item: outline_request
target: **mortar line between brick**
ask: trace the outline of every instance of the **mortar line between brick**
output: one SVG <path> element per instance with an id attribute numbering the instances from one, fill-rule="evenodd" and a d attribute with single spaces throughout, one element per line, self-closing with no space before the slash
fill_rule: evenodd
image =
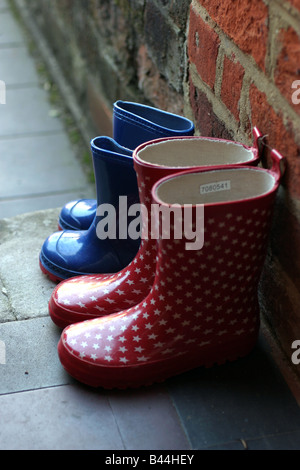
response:
<path id="1" fill-rule="evenodd" d="M 245 140 L 249 142 L 249 138 L 246 133 L 242 130 L 232 114 L 225 105 L 204 82 L 200 78 L 194 64 L 190 64 L 190 68 L 191 78 L 194 84 L 200 91 L 204 92 L 211 104 L 215 113 L 221 121 L 226 123 L 228 130 L 233 132 L 236 138 L 242 132 L 244 142 Z"/>
<path id="2" fill-rule="evenodd" d="M 289 24 L 294 27 L 295 30 L 298 30 L 299 26 L 300 16 L 300 12 L 290 4 L 286 2 L 282 5 L 282 0 L 276 1 L 278 0 L 264 0 L 264 3 L 270 8 L 276 8 L 276 9 L 278 13 L 279 10 L 279 15 L 277 14 L 279 17 L 283 19 L 283 21 Z"/>
<path id="3" fill-rule="evenodd" d="M 276 64 L 277 55 L 279 51 L 279 44 L 274 40 L 276 32 L 279 28 L 279 20 L 277 15 L 270 15 L 270 5 L 269 7 L 269 18 L 267 46 L 267 50 L 265 64 L 266 72 L 271 81 L 275 80 L 274 79 L 274 72 Z"/>
<path id="4" fill-rule="evenodd" d="M 215 94 L 217 98 L 221 99 L 221 90 L 223 78 L 224 59 L 225 53 L 224 48 L 220 47 L 219 47 L 216 63 L 216 74 L 214 87 L 215 91 Z"/>
<path id="5" fill-rule="evenodd" d="M 239 103 L 239 116 L 241 125 L 242 125 L 246 132 L 247 127 L 249 122 L 249 119 L 251 119 L 251 110 L 249 94 L 250 87 L 251 81 L 250 77 L 245 73 L 243 80 L 242 86 Z"/>

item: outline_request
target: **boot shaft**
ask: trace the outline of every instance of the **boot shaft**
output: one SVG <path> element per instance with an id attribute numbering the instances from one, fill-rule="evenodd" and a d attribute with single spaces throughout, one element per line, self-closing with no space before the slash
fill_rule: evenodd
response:
<path id="1" fill-rule="evenodd" d="M 162 137 L 186 135 L 194 135 L 194 123 L 187 118 L 152 107 L 138 103 L 123 101 L 120 100 L 114 103 L 113 114 L 113 134 L 116 141 L 123 146 L 133 150 L 139 145 L 145 142 Z"/>
<path id="2" fill-rule="evenodd" d="M 104 204 L 111 204 L 116 207 L 118 207 L 120 195 L 127 195 L 133 202 L 138 202 L 138 193 L 136 175 L 133 166 L 132 155 L 132 151 L 125 148 L 120 145 L 112 139 L 108 137 L 97 137 L 91 141 L 91 146 L 96 184 L 97 200 L 97 205 Z"/>
<path id="3" fill-rule="evenodd" d="M 139 203 L 139 194 L 137 184 L 136 174 L 133 167 L 132 152 L 126 149 L 109 137 L 98 137 L 92 140 L 91 145 L 96 185 L 97 203 L 96 215 L 93 223 L 89 231 L 92 235 L 97 237 L 103 243 L 104 240 L 109 239 L 110 247 L 110 251 L 117 254 L 121 266 L 126 266 L 136 254 L 140 245 L 140 236 L 128 238 L 128 226 L 135 221 L 135 216 L 128 216 L 129 207 Z"/>
<path id="4" fill-rule="evenodd" d="M 181 219 L 171 223 L 171 234 L 169 239 L 164 237 L 165 231 L 161 224 L 166 224 L 168 218 L 160 217 L 160 236 L 158 250 L 158 260 L 154 285 L 163 285 L 165 291 L 180 294 L 175 302 L 188 303 L 185 297 L 188 287 L 190 308 L 201 316 L 206 315 L 221 321 L 225 320 L 235 322 L 237 315 L 242 315 L 242 321 L 258 321 L 257 288 L 267 249 L 269 232 L 276 193 L 281 176 L 282 157 L 278 154 L 274 154 L 275 161 L 271 171 L 248 167 L 219 169 L 212 171 L 185 172 L 165 178 L 156 183 L 152 191 L 153 203 L 158 204 L 167 215 L 168 209 L 174 205 L 180 209 L 176 216 Z M 186 238 L 184 212 L 188 208 L 191 215 L 188 221 L 193 227 L 195 239 Z M 182 239 L 174 239 L 174 222 L 182 226 Z M 203 241 L 198 250 L 197 238 Z M 199 215 L 203 216 L 203 220 L 197 224 Z M 204 211 L 199 211 L 200 206 Z"/>
<path id="5" fill-rule="evenodd" d="M 154 184 L 160 179 L 190 169 L 208 169 L 214 167 L 221 167 L 229 165 L 239 166 L 248 164 L 254 166 L 258 164 L 260 157 L 260 153 L 257 146 L 257 138 L 254 147 L 248 147 L 242 144 L 220 139 L 206 138 L 193 136 L 185 137 L 174 137 L 159 139 L 144 143 L 135 149 L 133 153 L 134 166 L 137 176 L 139 194 L 140 202 L 144 209 L 143 226 L 143 238 L 150 238 L 149 232 L 155 233 L 156 227 L 149 227 L 152 219 L 151 212 L 152 198 L 151 191 Z"/>

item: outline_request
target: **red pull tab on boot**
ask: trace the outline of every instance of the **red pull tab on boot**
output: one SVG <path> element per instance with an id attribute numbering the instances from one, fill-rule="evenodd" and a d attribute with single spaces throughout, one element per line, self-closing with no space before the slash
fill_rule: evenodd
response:
<path id="1" fill-rule="evenodd" d="M 272 148 L 270 156 L 272 160 L 272 167 L 270 171 L 270 172 L 274 174 L 276 181 L 279 183 L 283 177 L 285 173 L 287 164 L 286 158 L 281 155 L 277 150 L 273 149 Z"/>
<path id="2" fill-rule="evenodd" d="M 254 143 L 257 148 L 260 159 L 262 164 L 264 168 L 269 169 L 274 176 L 277 182 L 279 183 L 285 173 L 287 164 L 286 158 L 282 156 L 282 154 L 268 145 L 267 140 L 268 135 L 263 135 L 257 127 L 253 128 Z M 271 165 L 271 168 L 268 167 Z"/>

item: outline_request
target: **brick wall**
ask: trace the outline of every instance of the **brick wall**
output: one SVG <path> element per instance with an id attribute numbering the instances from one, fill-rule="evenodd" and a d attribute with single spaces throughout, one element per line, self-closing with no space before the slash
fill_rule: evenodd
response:
<path id="1" fill-rule="evenodd" d="M 288 159 L 288 168 L 281 188 L 278 194 L 269 252 L 262 279 L 260 290 L 262 312 L 272 332 L 289 358 L 292 340 L 300 339 L 300 114 L 299 93 L 292 87 L 294 82 L 300 79 L 300 0 L 47 0 L 13 0 L 29 9 L 31 17 L 47 40 L 68 81 L 72 86 L 83 110 L 90 118 L 97 133 L 109 132 L 103 122 L 110 120 L 112 103 L 117 99 L 140 101 L 177 113 L 184 114 L 193 120 L 198 134 L 228 138 L 248 143 L 252 142 L 252 128 L 255 124 L 268 138 L 269 144 L 277 148 Z"/>

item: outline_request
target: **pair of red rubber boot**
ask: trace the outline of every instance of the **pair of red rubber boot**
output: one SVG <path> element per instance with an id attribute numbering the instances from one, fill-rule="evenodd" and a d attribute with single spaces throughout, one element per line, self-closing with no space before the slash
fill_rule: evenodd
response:
<path id="1" fill-rule="evenodd" d="M 285 159 L 275 150 L 271 151 L 272 169 L 258 168 L 260 133 L 255 129 L 255 147 L 250 148 L 238 143 L 223 140 L 197 137 L 165 138 L 141 144 L 133 154 L 139 189 L 142 215 L 142 241 L 139 251 L 128 267 L 115 274 L 81 276 L 63 282 L 57 286 L 50 300 L 49 311 L 54 322 L 64 329 L 58 347 L 59 357 L 64 368 L 75 378 L 84 383 L 95 387 L 114 388 L 136 387 L 153 383 L 194 368 L 236 359 L 249 353 L 256 343 L 259 329 L 259 311 L 257 288 L 266 252 L 275 194 L 284 171 Z"/>

